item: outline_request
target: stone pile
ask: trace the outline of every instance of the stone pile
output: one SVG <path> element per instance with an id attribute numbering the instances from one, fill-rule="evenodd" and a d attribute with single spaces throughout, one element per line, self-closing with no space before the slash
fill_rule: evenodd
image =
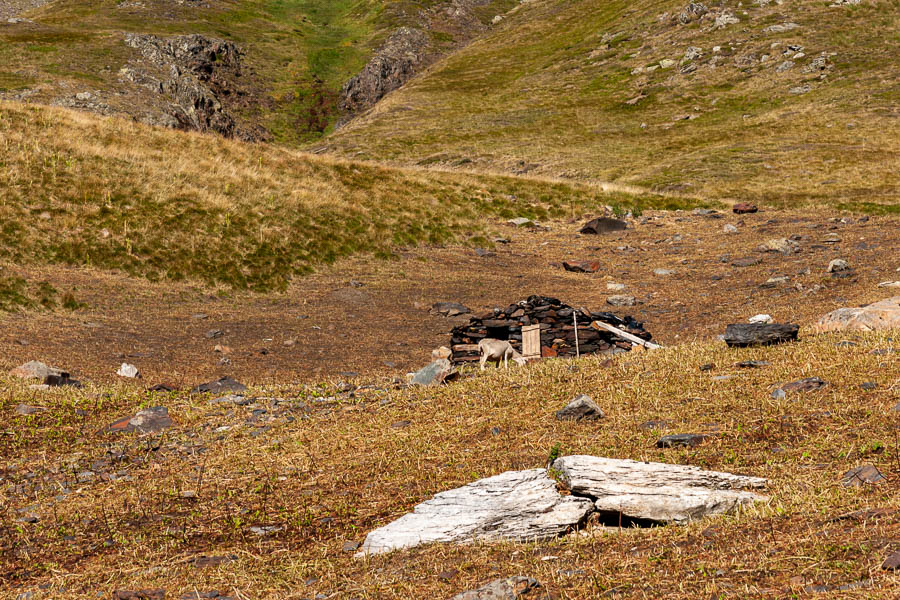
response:
<path id="1" fill-rule="evenodd" d="M 581 354 L 604 352 L 609 353 L 629 351 L 633 343 L 610 332 L 598 331 L 589 325 L 594 321 L 601 321 L 645 340 L 650 340 L 653 336 L 643 328 L 643 324 L 628 316 L 620 317 L 608 312 L 594 313 L 566 305 L 556 298 L 535 295 L 503 309 L 495 308 L 492 312 L 471 318 L 468 324 L 457 326 L 451 332 L 452 361 L 456 364 L 479 360 L 480 355 L 477 345 L 480 340 L 487 338 L 508 340 L 518 352 L 522 352 L 522 326 L 540 324 L 541 352 L 542 357 L 568 357 L 576 355 L 576 336 L 573 316 L 577 316 L 578 348 Z"/>

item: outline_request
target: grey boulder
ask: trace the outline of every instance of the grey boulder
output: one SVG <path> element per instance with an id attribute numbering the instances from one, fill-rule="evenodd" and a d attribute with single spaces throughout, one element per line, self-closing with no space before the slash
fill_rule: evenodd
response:
<path id="1" fill-rule="evenodd" d="M 431 499 L 416 506 L 413 512 L 368 534 L 356 557 L 437 542 L 446 543 L 469 543 L 478 540 L 534 541 L 558 537 L 579 524 L 594 509 L 591 499 L 559 495 L 555 481 L 548 476 L 545 468 L 521 471 L 510 471 L 437 494 Z"/>

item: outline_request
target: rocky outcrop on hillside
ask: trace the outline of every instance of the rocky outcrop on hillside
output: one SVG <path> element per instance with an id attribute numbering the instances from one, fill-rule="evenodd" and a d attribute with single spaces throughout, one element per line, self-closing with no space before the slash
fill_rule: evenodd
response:
<path id="1" fill-rule="evenodd" d="M 419 12 L 414 19 L 414 25 L 402 27 L 394 31 L 361 72 L 346 82 L 341 92 L 340 109 L 346 113 L 354 114 L 371 107 L 387 94 L 400 87 L 444 54 L 465 44 L 487 29 L 487 24 L 482 22 L 477 13 L 476 8 L 489 5 L 493 0 L 452 0 Z"/>
<path id="2" fill-rule="evenodd" d="M 428 34 L 417 28 L 403 27 L 394 32 L 382 48 L 370 61 L 361 72 L 346 83 L 341 92 L 341 110 L 353 113 L 366 109 L 374 104 L 388 93 L 399 87 L 412 78 L 426 60 L 431 46 Z"/>
<path id="3" fill-rule="evenodd" d="M 212 131 L 222 135 L 252 141 L 265 138 L 265 132 L 258 127 L 249 127 L 240 125 L 230 109 L 251 101 L 249 95 L 237 84 L 243 74 L 242 52 L 234 43 L 195 34 L 165 38 L 143 34 L 125 34 L 125 44 L 139 51 L 142 58 L 134 60 L 119 72 L 121 78 L 158 95 L 149 99 L 149 108 L 140 120 L 156 125 L 200 131 Z"/>

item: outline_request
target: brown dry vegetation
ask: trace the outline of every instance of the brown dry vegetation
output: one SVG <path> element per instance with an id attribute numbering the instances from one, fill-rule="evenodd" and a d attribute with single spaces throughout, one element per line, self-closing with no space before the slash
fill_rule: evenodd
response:
<path id="1" fill-rule="evenodd" d="M 493 371 L 438 389 L 399 390 L 385 380 L 349 393 L 328 385 L 254 387 L 251 406 L 210 404 L 206 397 L 145 394 L 126 384 L 34 395 L 22 383 L 6 380 L 0 406 L 0 492 L 4 507 L 0 567 L 6 597 L 30 590 L 35 598 L 89 598 L 118 589 L 166 588 L 170 596 L 213 590 L 249 598 L 399 598 L 446 597 L 491 578 L 522 573 L 539 578 L 556 598 L 584 598 L 615 590 L 616 598 L 789 597 L 812 584 L 840 585 L 872 579 L 840 597 L 894 598 L 900 591 L 900 578 L 879 568 L 885 555 L 898 549 L 900 453 L 894 407 L 900 398 L 896 341 L 885 335 L 819 336 L 776 348 L 736 350 L 699 344 L 618 356 L 610 367 L 597 358 L 545 362 L 507 372 Z M 426 547 L 361 562 L 341 548 L 437 492 L 510 469 L 542 467 L 555 444 L 564 452 L 689 464 L 770 478 L 770 501 L 738 516 L 704 520 L 685 526 L 566 537 L 553 542 Z M 162 435 L 109 435 L 97 430 L 145 405 L 167 405 L 177 425 Z M 593 395 L 609 417 L 593 424 L 558 423 L 552 414 L 577 392 Z M 668 420 L 670 432 L 708 432 L 712 441 L 692 450 L 658 450 L 653 445 L 660 432 L 638 427 L 647 420 Z M 847 489 L 838 482 L 846 469 L 873 462 L 888 478 L 879 485 Z M 772 384 L 815 375 L 829 382 L 822 391 L 771 399 Z M 14 417 L 13 408 L 23 401 L 49 408 L 33 417 Z M 771 361 L 770 367 L 743 371 L 730 365 L 751 358 Z M 197 567 L 199 556 L 233 556 L 235 560 L 213 567 Z M 277 532 L 258 537 L 251 528 L 274 526 Z M 874 392 L 859 389 L 864 380 L 878 383 Z M 40 518 L 35 524 L 17 521 L 27 513 Z M 716 363 L 712 373 L 698 371 L 703 363 Z"/>

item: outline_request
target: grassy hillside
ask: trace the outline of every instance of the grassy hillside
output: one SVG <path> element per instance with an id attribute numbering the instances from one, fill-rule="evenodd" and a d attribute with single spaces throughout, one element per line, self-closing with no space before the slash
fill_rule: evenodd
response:
<path id="1" fill-rule="evenodd" d="M 20 264 L 54 263 L 122 270 L 130 274 L 155 279 L 190 279 L 251 289 L 283 288 L 292 276 L 339 257 L 361 252 L 387 256 L 397 247 L 470 240 L 484 245 L 493 220 L 522 216 L 542 218 L 605 205 L 681 206 L 683 201 L 650 194 L 605 193 L 598 188 L 544 180 L 393 169 L 307 155 L 266 145 L 245 144 L 216 137 L 161 129 L 60 109 L 0 102 L 0 259 Z"/>
<path id="2" fill-rule="evenodd" d="M 147 33 L 165 36 L 198 33 L 238 43 L 246 53 L 244 60 L 254 74 L 244 82 L 249 91 L 264 100 L 241 115 L 263 125 L 278 141 L 292 143 L 318 137 L 337 121 L 337 94 L 344 82 L 361 69 L 375 49 L 394 28 L 414 22 L 419 11 L 439 2 L 434 0 L 420 2 L 363 0 L 221 0 L 173 2 L 166 0 L 118 1 L 58 0 L 23 15 L 34 22 L 0 24 L 0 92 L 33 91 L 29 99 L 48 102 L 84 91 L 94 91 L 111 103 L 123 85 L 117 73 L 136 53 L 123 44 L 123 32 Z"/>
<path id="3" fill-rule="evenodd" d="M 252 387 L 241 406 L 177 392 L 150 396 L 134 382 L 34 394 L 25 384 L 0 376 L 0 505 L 8 507 L 0 524 L 0 596 L 32 592 L 35 599 L 58 597 L 62 585 L 67 598 L 109 597 L 114 590 L 166 589 L 166 598 L 218 590 L 220 594 L 256 598 L 445 598 L 498 577 L 525 575 L 538 578 L 555 598 L 783 598 L 804 596 L 817 586 L 855 590 L 827 597 L 888 598 L 900 594 L 900 576 L 879 566 L 898 547 L 900 451 L 896 437 L 897 358 L 888 335 L 869 334 L 838 345 L 839 336 L 822 336 L 775 348 L 730 350 L 723 345 L 690 345 L 639 354 L 541 362 L 523 369 L 493 370 L 438 389 L 399 389 L 383 380 L 350 392 L 344 383 Z M 769 479 L 768 500 L 734 517 L 706 518 L 686 526 L 615 530 L 591 529 L 548 542 L 429 546 L 356 561 L 345 547 L 439 492 L 505 471 L 543 467 L 552 452 L 686 464 Z M 157 435 L 111 435 L 102 428 L 149 405 L 167 407 L 174 426 Z M 593 396 L 608 417 L 596 422 L 559 422 L 552 414 L 580 392 Z M 822 390 L 772 398 L 774 384 L 816 375 L 828 383 Z M 886 478 L 876 485 L 845 487 L 840 482 L 845 471 L 864 464 L 874 464 Z M 706 433 L 709 437 L 697 448 L 655 448 L 659 436 L 672 433 Z M 15 415 L 19 402 L 47 408 L 30 416 Z M 759 369 L 739 369 L 733 363 L 753 359 L 771 363 Z"/>
<path id="4" fill-rule="evenodd" d="M 686 0 L 637 1 L 537 0 L 524 4 L 484 38 L 449 57 L 331 138 L 326 147 L 353 157 L 476 168 L 499 168 L 509 171 L 624 182 L 709 196 L 759 200 L 772 204 L 797 205 L 827 203 L 843 208 L 896 211 L 900 193 L 900 140 L 897 136 L 900 93 L 896 56 L 900 51 L 900 0 L 865 0 L 857 6 L 832 6 L 820 0 L 778 3 L 729 1 L 713 6 L 705 17 L 680 23 Z"/>

